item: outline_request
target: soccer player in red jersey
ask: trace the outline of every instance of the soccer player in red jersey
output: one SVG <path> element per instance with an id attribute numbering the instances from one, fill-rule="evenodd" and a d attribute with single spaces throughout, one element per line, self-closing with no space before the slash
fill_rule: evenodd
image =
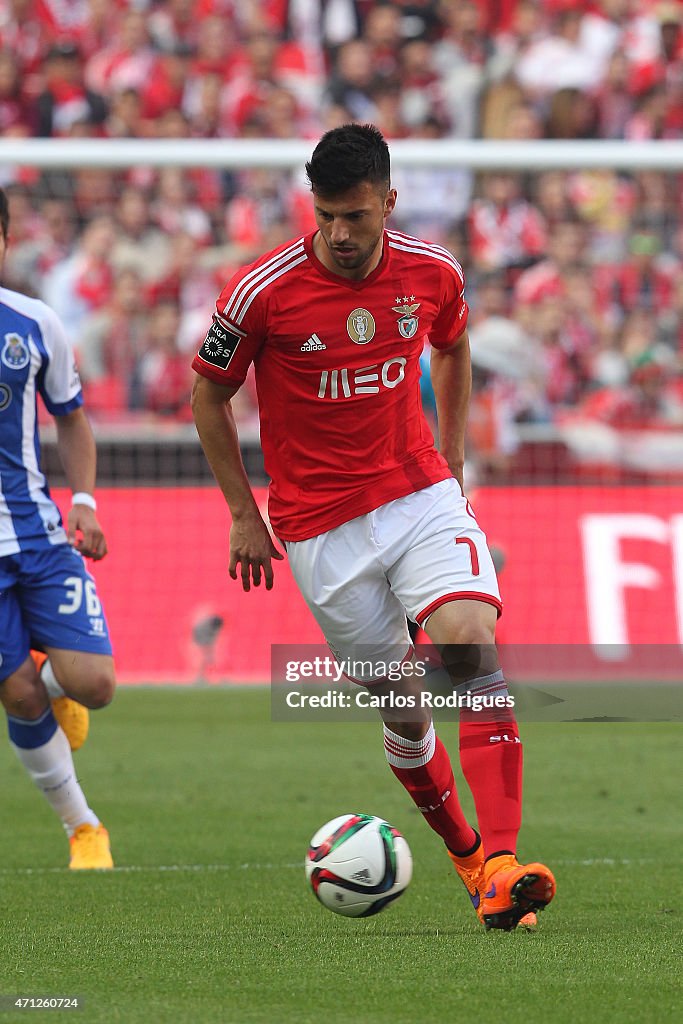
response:
<path id="1" fill-rule="evenodd" d="M 462 490 L 465 426 L 470 395 L 471 375 L 463 270 L 447 249 L 386 228 L 395 203 L 387 144 L 374 126 L 351 124 L 326 132 L 307 165 L 318 231 L 285 244 L 237 272 L 221 292 L 211 328 L 194 361 L 193 413 L 202 445 L 232 514 L 229 573 L 236 580 L 238 564 L 243 587 L 273 584 L 273 559 L 283 558 L 259 512 L 243 466 L 230 402 L 254 362 L 266 470 L 270 474 L 269 517 L 275 535 L 285 548 L 295 580 L 338 661 L 389 662 L 412 655 L 405 614 L 424 628 L 456 683 L 465 684 L 472 697 L 508 697 L 495 646 L 495 625 L 502 607 L 490 551 Z M 460 717 L 460 763 L 476 804 L 477 831 L 467 822 L 458 799 L 450 759 L 419 699 L 409 722 L 389 706 L 381 710 L 388 764 L 444 844 L 485 927 L 509 930 L 529 922 L 554 897 L 555 878 L 544 864 L 517 862 L 516 847 L 521 820 L 522 748 L 514 716 L 501 700 L 494 716 L 463 708 Z M 431 373 L 439 420 L 440 450 L 436 450 L 420 404 L 418 360 L 427 335 L 432 346 Z M 418 682 L 408 675 L 399 684 L 374 676 L 354 679 L 375 694 L 417 694 Z"/>

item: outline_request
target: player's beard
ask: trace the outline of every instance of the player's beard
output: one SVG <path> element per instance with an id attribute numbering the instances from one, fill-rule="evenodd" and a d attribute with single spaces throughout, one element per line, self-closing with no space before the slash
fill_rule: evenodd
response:
<path id="1" fill-rule="evenodd" d="M 378 235 L 376 239 L 368 245 L 362 248 L 352 247 L 352 251 L 346 254 L 339 252 L 327 241 L 328 249 L 335 263 L 343 270 L 355 270 L 360 268 L 366 264 L 371 258 L 382 236 Z"/>

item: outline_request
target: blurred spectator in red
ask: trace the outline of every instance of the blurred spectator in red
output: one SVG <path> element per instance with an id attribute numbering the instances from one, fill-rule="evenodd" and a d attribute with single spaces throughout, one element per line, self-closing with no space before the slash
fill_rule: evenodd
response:
<path id="1" fill-rule="evenodd" d="M 155 4 L 147 18 L 147 23 L 150 36 L 156 48 L 165 53 L 171 52 L 179 48 L 190 48 L 196 44 L 201 19 L 197 17 L 196 6 L 196 0 L 166 0 L 163 4 Z"/>
<path id="2" fill-rule="evenodd" d="M 217 16 L 207 16 L 198 23 L 196 44 L 191 64 L 190 79 L 207 74 L 218 74 L 223 81 L 228 81 L 248 67 L 247 55 L 238 43 L 233 21 Z"/>
<path id="3" fill-rule="evenodd" d="M 5 135 L 7 131 L 19 125 L 28 129 L 32 135 L 35 130 L 35 116 L 30 104 L 23 92 L 19 65 L 16 57 L 12 51 L 6 49 L 0 51 L 0 135 Z"/>
<path id="4" fill-rule="evenodd" d="M 69 32 L 69 35 L 77 40 L 85 62 L 98 52 L 105 49 L 110 43 L 115 34 L 127 0 L 86 0 L 86 16 L 80 23 L 77 30 Z M 61 4 L 63 8 L 68 4 Z"/>
<path id="5" fill-rule="evenodd" d="M 481 10 L 484 30 L 491 35 L 495 35 L 509 31 L 514 23 L 518 0 L 496 0 L 492 2 L 488 0 L 476 0 L 477 5 Z"/>
<path id="6" fill-rule="evenodd" d="M 401 12 L 394 4 L 380 3 L 372 5 L 368 11 L 363 24 L 362 37 L 368 45 L 374 73 L 381 81 L 396 82 L 398 77 L 400 49 L 403 41 Z"/>
<path id="7" fill-rule="evenodd" d="M 515 65 L 516 78 L 531 97 L 544 97 L 564 88 L 589 89 L 597 86 L 601 77 L 601 68 L 587 49 L 581 37 L 582 11 L 578 6 L 563 6 L 553 12 L 550 33 L 532 42 L 526 52 L 520 56 Z"/>
<path id="8" fill-rule="evenodd" d="M 156 57 L 147 82 L 141 91 L 142 117 L 153 122 L 168 110 L 177 110 L 181 107 L 190 64 L 191 49 L 183 42 L 168 43 L 169 48 L 163 51 Z"/>
<path id="9" fill-rule="evenodd" d="M 541 5 L 535 0 L 516 0 L 507 27 L 501 29 L 493 36 L 495 44 L 495 54 L 493 66 L 495 78 L 500 80 L 504 77 L 514 78 L 514 69 L 517 63 L 538 40 L 548 36 L 546 5 Z"/>
<path id="10" fill-rule="evenodd" d="M 179 168 L 167 167 L 159 171 L 157 192 L 151 204 L 151 219 L 167 235 L 173 235 L 182 232 L 190 235 L 201 245 L 209 244 L 211 240 L 211 223 L 209 218 L 195 200 L 188 177 Z"/>
<path id="11" fill-rule="evenodd" d="M 193 375 L 187 354 L 178 350 L 177 343 L 180 320 L 178 307 L 173 302 L 163 301 L 153 309 L 149 321 L 148 346 L 141 359 L 139 369 L 143 408 L 149 411 L 183 420 L 190 420 L 189 397 Z"/>
<path id="12" fill-rule="evenodd" d="M 245 123 L 253 116 L 260 117 L 266 109 L 272 92 L 275 88 L 285 88 L 292 92 L 303 109 L 317 107 L 322 88 L 322 63 L 309 60 L 309 54 L 295 42 L 281 42 L 276 33 L 268 24 L 257 18 L 246 36 L 243 46 L 246 61 L 228 84 L 225 95 L 228 120 L 227 130 L 232 134 L 238 134 Z"/>
<path id="13" fill-rule="evenodd" d="M 661 241 L 656 232 L 648 229 L 634 231 L 629 238 L 627 259 L 616 265 L 596 267 L 595 285 L 599 308 L 617 323 L 626 315 L 633 311 L 647 310 L 654 321 L 661 312 L 671 309 L 674 295 L 674 282 L 681 268 L 676 261 L 662 252 Z"/>
<path id="14" fill-rule="evenodd" d="M 276 88 L 271 92 L 268 103 L 262 112 L 263 133 L 266 137 L 287 139 L 307 137 L 318 134 L 317 123 L 312 123 L 292 92 L 283 87 Z"/>
<path id="15" fill-rule="evenodd" d="M 594 94 L 597 116 L 597 136 L 606 139 L 619 139 L 624 137 L 626 126 L 634 111 L 634 100 L 631 88 L 631 66 L 623 52 L 617 51 L 609 59 L 605 73 Z"/>
<path id="16" fill-rule="evenodd" d="M 45 87 L 36 100 L 37 122 L 37 135 L 44 137 L 68 135 L 73 125 L 79 121 L 94 126 L 101 126 L 107 117 L 107 107 L 103 96 L 86 87 L 83 80 L 81 57 L 77 44 L 72 41 L 66 40 L 52 44 L 45 61 Z"/>
<path id="17" fill-rule="evenodd" d="M 84 225 L 95 216 L 111 213 L 114 208 L 119 189 L 119 177 L 115 171 L 104 168 L 90 167 L 82 165 L 71 174 L 71 183 L 72 197 L 79 221 Z"/>
<path id="18" fill-rule="evenodd" d="M 219 262 L 220 254 L 199 247 L 196 239 L 184 232 L 178 232 L 166 240 L 169 250 L 169 259 L 164 273 L 150 282 L 146 289 L 147 304 L 150 308 L 161 302 L 170 302 L 177 306 L 183 314 L 201 307 L 205 310 L 215 301 L 216 280 L 212 268 L 212 262 Z"/>
<path id="19" fill-rule="evenodd" d="M 142 104 L 139 92 L 132 88 L 124 88 L 112 93 L 109 100 L 109 114 L 103 126 L 103 135 L 112 138 L 134 138 L 143 137 L 146 133 L 146 127 L 143 122 L 142 113 Z"/>
<path id="20" fill-rule="evenodd" d="M 634 56 L 633 89 L 639 93 L 646 92 L 658 85 L 666 86 L 668 95 L 676 101 L 680 100 L 683 72 L 683 10 L 679 2 L 663 2 L 654 4 L 652 11 L 652 32 L 649 49 Z M 674 109 L 666 120 L 666 130 L 673 130 L 681 125 Z"/>
<path id="21" fill-rule="evenodd" d="M 103 306 L 108 300 L 113 279 L 113 275 L 109 259 L 115 237 L 114 224 L 111 217 L 101 215 L 95 217 L 87 224 L 79 238 L 72 255 L 55 265 L 42 282 L 41 296 L 59 315 L 70 337 L 79 335 L 88 316 Z"/>
<path id="22" fill-rule="evenodd" d="M 140 362 L 140 381 L 142 393 L 142 408 L 150 412 L 180 420 L 191 421 L 188 398 L 193 374 L 187 360 L 187 353 L 178 351 L 177 339 L 180 322 L 178 307 L 171 302 L 163 302 L 154 308 L 148 326 L 148 344 Z"/>
<path id="23" fill-rule="evenodd" d="M 341 106 L 350 112 L 352 119 L 362 122 L 369 122 L 374 118 L 376 110 L 372 95 L 375 80 L 375 76 L 370 47 L 363 39 L 356 39 L 346 43 L 339 48 L 328 84 L 327 93 L 328 100 L 335 105 Z"/>
<path id="24" fill-rule="evenodd" d="M 546 294 L 564 294 L 566 273 L 574 269 L 586 269 L 586 230 L 581 221 L 576 218 L 557 223 L 548 237 L 548 254 L 546 259 L 540 261 L 520 274 L 514 285 L 514 297 L 516 302 L 522 304 L 533 304 Z"/>
<path id="25" fill-rule="evenodd" d="M 519 176 L 512 173 L 495 171 L 482 175 L 481 196 L 472 202 L 468 219 L 470 247 L 473 265 L 478 271 L 485 272 L 504 268 L 523 267 L 539 258 L 546 248 L 546 227 L 538 210 L 522 197 Z"/>
<path id="26" fill-rule="evenodd" d="M 3 0 L 0 4 L 0 48 L 8 50 L 14 54 L 20 66 L 27 95 L 36 94 L 38 87 L 38 80 L 34 77 L 39 70 L 42 60 L 50 42 L 54 37 L 52 28 L 41 10 L 38 0 Z"/>
<path id="27" fill-rule="evenodd" d="M 402 117 L 402 100 L 401 89 L 399 85 L 389 80 L 378 80 L 373 87 L 372 96 L 375 107 L 373 121 L 385 137 L 390 140 L 408 137 L 409 131 Z"/>
<path id="28" fill-rule="evenodd" d="M 434 46 L 433 66 L 441 76 L 446 106 L 446 115 L 450 124 L 450 134 L 459 137 L 473 137 L 477 134 L 479 99 L 491 77 L 494 48 L 492 40 L 485 32 L 481 10 L 470 0 L 462 0 L 454 4 L 445 4 L 443 8 L 444 30 L 442 37 Z"/>
<path id="29" fill-rule="evenodd" d="M 161 230 L 152 222 L 148 198 L 142 189 L 132 186 L 126 186 L 121 193 L 114 211 L 116 230 L 116 238 L 111 254 L 112 267 L 119 270 L 126 268 L 134 270 L 142 281 L 156 280 L 163 276 L 169 264 L 169 247 L 167 238 Z"/>
<path id="30" fill-rule="evenodd" d="M 114 399 L 122 410 L 140 408 L 142 403 L 138 382 L 138 365 L 147 343 L 149 313 L 145 305 L 139 274 L 135 268 L 122 267 L 117 272 L 105 303 L 83 321 L 80 331 L 74 340 L 79 370 L 88 388 L 88 398 L 96 403 L 96 409 L 101 412 L 101 399 L 111 412 L 111 403 Z"/>
<path id="31" fill-rule="evenodd" d="M 573 219 L 576 215 L 576 209 L 569 195 L 569 173 L 559 170 L 543 171 L 534 178 L 532 187 L 534 205 L 538 208 L 548 227 L 549 232 L 553 230 L 555 225 L 560 222 Z"/>
<path id="32" fill-rule="evenodd" d="M 74 247 L 76 230 L 72 209 L 67 201 L 58 199 L 45 199 L 40 206 L 40 218 L 35 214 L 27 197 L 20 201 L 24 208 L 23 216 L 17 209 L 19 204 L 17 196 L 12 202 L 13 211 L 12 232 L 12 244 L 7 256 L 5 279 L 11 278 L 17 282 L 27 282 L 30 292 L 35 292 L 37 282 L 41 281 L 56 264 L 68 258 Z M 16 236 L 15 231 L 20 231 L 23 237 Z"/>
<path id="33" fill-rule="evenodd" d="M 239 247 L 247 262 L 261 251 L 266 234 L 271 224 L 280 222 L 287 219 L 288 205 L 286 178 L 276 172 L 264 169 L 256 169 L 238 176 L 238 187 L 236 196 L 227 203 L 225 210 L 225 236 L 231 244 Z"/>
<path id="34" fill-rule="evenodd" d="M 633 114 L 627 121 L 624 131 L 624 137 L 629 140 L 634 141 L 653 139 L 661 139 L 667 137 L 667 125 L 668 97 L 666 89 L 663 83 L 658 83 L 640 93 L 636 100 Z"/>
<path id="35" fill-rule="evenodd" d="M 446 117 L 446 102 L 440 78 L 432 64 L 433 48 L 424 40 L 419 39 L 406 42 L 401 48 L 399 58 L 400 102 L 402 123 L 419 134 L 425 124 L 438 125 L 439 130 L 429 137 L 440 137 L 448 134 L 450 126 Z"/>
<path id="36" fill-rule="evenodd" d="M 150 44 L 145 15 L 140 11 L 130 9 L 121 16 L 116 34 L 105 49 L 94 54 L 87 62 L 85 72 L 85 81 L 92 90 L 107 96 L 126 88 L 130 88 L 142 92 L 151 75 L 155 60 L 155 54 Z"/>
<path id="37" fill-rule="evenodd" d="M 579 322 L 568 308 L 562 292 L 547 290 L 533 306 L 528 307 L 527 329 L 538 347 L 538 365 L 544 379 L 545 396 L 549 409 L 575 406 L 583 394 L 590 379 L 590 356 L 594 335 Z"/>
<path id="38" fill-rule="evenodd" d="M 655 20 L 647 9 L 648 3 L 643 4 L 638 0 L 600 0 L 586 5 L 587 9 L 581 20 L 580 33 L 581 46 L 594 63 L 599 79 L 605 76 L 609 60 L 620 51 L 629 63 L 642 61 L 655 52 L 657 30 Z"/>
<path id="39" fill-rule="evenodd" d="M 223 133 L 223 92 L 224 84 L 221 75 L 213 72 L 206 72 L 188 81 L 183 100 L 183 109 L 189 120 L 190 132 L 193 137 L 208 138 L 220 137 Z"/>
<path id="40" fill-rule="evenodd" d="M 478 277 L 468 291 L 468 300 L 470 308 L 469 324 L 474 327 L 490 318 L 507 318 L 510 313 L 510 292 L 506 285 L 505 276 L 502 272 L 492 272 Z"/>

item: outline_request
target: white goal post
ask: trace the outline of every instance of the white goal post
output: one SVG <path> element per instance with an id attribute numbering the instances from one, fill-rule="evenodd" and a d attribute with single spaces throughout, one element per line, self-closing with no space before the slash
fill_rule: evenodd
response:
<path id="1" fill-rule="evenodd" d="M 231 169 L 258 168 L 281 169 L 300 169 L 315 147 L 315 140 L 233 139 L 146 140 L 132 139 L 5 139 L 0 140 L 0 166 L 23 165 L 44 169 L 77 167 L 122 168 L 139 166 Z M 408 140 L 390 141 L 393 166 L 397 167 L 468 168 L 474 170 L 505 169 L 519 171 L 610 169 L 629 171 L 654 170 L 674 172 L 683 169 L 683 141 L 580 141 Z"/>

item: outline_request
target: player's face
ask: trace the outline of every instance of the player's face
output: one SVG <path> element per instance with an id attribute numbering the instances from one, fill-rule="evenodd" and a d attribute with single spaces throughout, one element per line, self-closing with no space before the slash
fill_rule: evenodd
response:
<path id="1" fill-rule="evenodd" d="M 396 197 L 395 190 L 386 191 L 380 186 L 365 182 L 335 197 L 330 198 L 314 195 L 315 217 L 319 232 L 314 241 L 315 254 L 327 268 L 342 276 L 360 280 L 370 274 L 381 258 L 384 226 L 386 219 L 394 208 Z"/>

